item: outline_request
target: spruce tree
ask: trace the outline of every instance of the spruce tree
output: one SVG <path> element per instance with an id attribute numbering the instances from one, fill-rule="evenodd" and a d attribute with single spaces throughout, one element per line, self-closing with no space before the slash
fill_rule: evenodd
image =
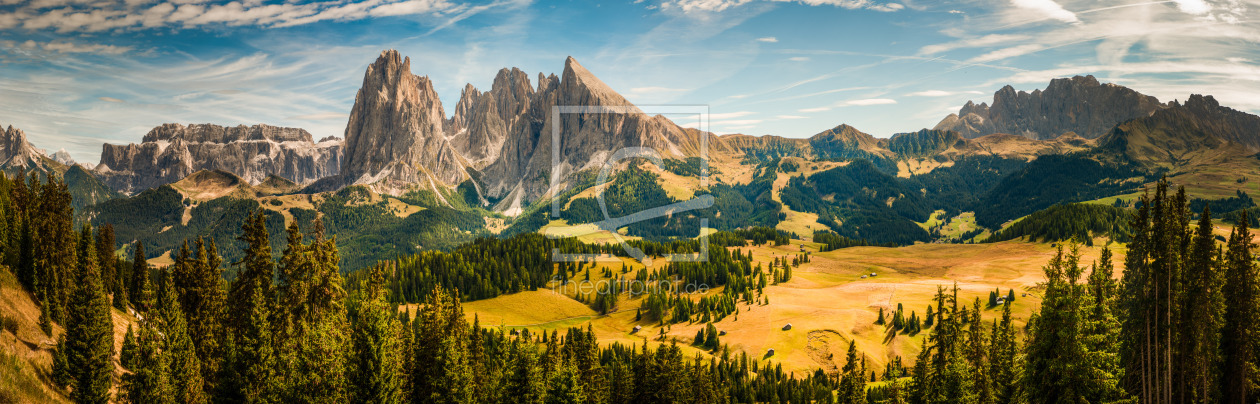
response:
<path id="1" fill-rule="evenodd" d="M 274 264 L 271 257 L 271 249 L 263 212 L 259 211 L 248 218 L 243 226 L 243 234 L 237 239 L 244 243 L 245 256 L 236 264 L 242 267 L 237 277 L 232 283 L 227 302 L 228 312 L 231 317 L 231 349 L 229 363 L 225 368 L 230 375 L 225 388 L 230 396 L 237 400 L 252 403 L 270 403 L 279 399 L 280 387 L 276 385 L 276 360 L 273 348 L 273 333 L 271 319 L 270 291 Z"/>
<path id="2" fill-rule="evenodd" d="M 140 312 L 147 312 L 148 309 L 146 300 L 151 299 L 149 283 L 150 277 L 149 268 L 142 241 L 137 240 L 134 251 L 133 264 L 130 275 L 131 279 L 128 292 L 132 305 Z"/>
<path id="3" fill-rule="evenodd" d="M 856 349 L 855 342 L 851 340 L 846 358 L 846 362 L 842 370 L 842 376 L 839 388 L 837 392 L 837 402 L 843 404 L 865 404 L 866 402 L 864 375 L 860 373 L 859 360 Z"/>
<path id="4" fill-rule="evenodd" d="M 1260 286 L 1253 254 L 1254 245 L 1249 228 L 1247 214 L 1243 211 L 1228 241 L 1228 249 L 1225 255 L 1225 281 L 1222 289 L 1225 302 L 1221 343 L 1224 359 L 1221 370 L 1222 403 L 1245 404 L 1254 402 L 1257 391 L 1258 377 L 1257 373 L 1258 361 L 1257 346 L 1260 342 L 1260 294 Z"/>
<path id="5" fill-rule="evenodd" d="M 159 304 L 162 319 L 163 353 L 168 358 L 171 394 L 175 402 L 194 404 L 208 403 L 209 399 L 202 378 L 201 364 L 192 341 L 183 311 L 178 302 L 178 291 L 172 286 L 167 286 L 168 292 Z M 171 277 L 164 277 L 170 282 Z"/>
<path id="6" fill-rule="evenodd" d="M 138 346 L 137 338 L 133 329 L 132 324 L 128 324 L 128 326 L 120 352 L 120 365 L 125 369 L 133 369 L 135 365 L 135 359 L 137 354 Z"/>
<path id="7" fill-rule="evenodd" d="M 160 335 L 153 321 L 149 321 L 139 327 L 137 338 L 137 346 L 130 373 L 124 374 L 120 393 L 130 404 L 161 404 L 174 403 L 170 381 L 169 357 L 162 351 Z"/>
<path id="8" fill-rule="evenodd" d="M 1219 398 L 1218 394 L 1221 326 L 1223 301 L 1220 264 L 1215 261 L 1216 246 L 1210 208 L 1205 206 L 1199 220 L 1185 274 L 1186 283 L 1181 306 L 1183 340 L 1179 348 L 1184 359 L 1180 367 L 1184 378 L 1178 381 L 1182 388 L 1179 400 L 1200 403 L 1216 402 Z"/>
<path id="9" fill-rule="evenodd" d="M 354 352 L 351 364 L 351 381 L 353 387 L 351 401 L 357 403 L 398 403 L 402 401 L 402 347 L 400 343 L 399 325 L 386 296 L 384 268 L 381 263 L 367 270 L 371 271 L 362 289 L 363 295 L 356 311 L 352 337 Z M 422 402 L 430 398 L 411 396 L 413 401 Z M 432 366 L 431 364 L 419 363 L 418 366 Z"/>
<path id="10" fill-rule="evenodd" d="M 71 398 L 78 403 L 104 403 L 110 401 L 110 391 L 113 381 L 113 325 L 109 300 L 100 280 L 91 229 L 85 226 L 80 235 L 78 276 L 77 287 L 69 303 L 66 333 L 67 362 L 71 380 Z"/>

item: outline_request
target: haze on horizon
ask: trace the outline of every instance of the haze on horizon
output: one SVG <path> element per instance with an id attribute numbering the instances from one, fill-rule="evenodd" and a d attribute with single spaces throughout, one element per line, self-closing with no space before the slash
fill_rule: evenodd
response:
<path id="1" fill-rule="evenodd" d="M 162 123 L 265 124 L 305 128 L 316 137 L 341 136 L 365 67 L 384 49 L 393 48 L 410 57 L 412 72 L 431 77 L 449 115 L 466 82 L 486 91 L 499 68 L 518 67 L 536 78 L 538 72 L 559 74 L 570 55 L 635 104 L 710 104 L 714 132 L 805 137 L 844 122 L 880 137 L 931 126 L 969 100 L 989 102 L 994 91 L 1007 83 L 1022 91 L 1043 88 L 1051 78 L 1089 74 L 1168 101 L 1194 93 L 1214 95 L 1223 105 L 1260 114 L 1260 24 L 1260 0 L 1093 1 L 1075 0 L 946 1 L 860 0 L 630 0 L 613 2 L 392 0 L 304 1 L 146 0 L 0 0 L 0 123 L 25 129 L 34 145 L 52 151 L 65 147 L 77 161 L 97 161 L 103 143 L 135 143 L 151 128 Z"/>

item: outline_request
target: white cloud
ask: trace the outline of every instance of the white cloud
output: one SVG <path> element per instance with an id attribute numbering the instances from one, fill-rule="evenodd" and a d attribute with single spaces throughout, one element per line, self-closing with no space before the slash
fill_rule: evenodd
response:
<path id="1" fill-rule="evenodd" d="M 1202 0 L 1173 0 L 1181 11 L 1189 14 L 1200 15 L 1204 15 L 1211 11 L 1212 7 Z"/>
<path id="2" fill-rule="evenodd" d="M 117 98 L 109 97 L 99 97 L 98 100 L 114 103 L 125 103 L 125 101 Z"/>
<path id="3" fill-rule="evenodd" d="M 948 13 L 953 14 L 965 14 L 964 12 L 959 10 L 953 9 L 952 9 L 948 11 Z"/>
<path id="4" fill-rule="evenodd" d="M 757 39 L 758 42 L 771 43 L 777 43 L 778 41 L 776 37 L 762 37 Z"/>
<path id="5" fill-rule="evenodd" d="M 663 10 L 679 10 L 687 14 L 720 12 L 731 9 L 753 2 L 755 0 L 675 0 L 663 2 L 660 7 Z M 862 9 L 886 12 L 892 12 L 904 9 L 905 5 L 893 2 L 884 3 L 868 0 L 766 0 L 772 2 L 787 2 L 813 6 L 831 6 L 849 9 Z"/>
<path id="6" fill-rule="evenodd" d="M 811 108 L 807 108 L 797 110 L 800 112 L 806 113 L 821 112 L 826 111 L 832 109 L 829 107 L 815 107 Z"/>
<path id="7" fill-rule="evenodd" d="M 1044 45 L 1036 44 L 1025 44 L 1016 46 L 992 51 L 968 60 L 969 63 L 983 63 L 1006 59 L 1040 51 L 1046 48 Z"/>
<path id="8" fill-rule="evenodd" d="M 55 40 L 50 42 L 42 43 L 36 42 L 32 40 L 27 40 L 20 45 L 21 49 L 32 50 L 41 50 L 52 53 L 70 54 L 79 53 L 83 53 L 109 55 L 120 55 L 130 53 L 133 49 L 133 47 L 102 44 L 92 44 L 78 43 L 61 40 Z"/>
<path id="9" fill-rule="evenodd" d="M 797 57 L 791 57 L 787 60 L 797 62 L 805 62 L 810 60 L 810 58 L 808 57 L 799 56 Z"/>
<path id="10" fill-rule="evenodd" d="M 907 96 L 918 97 L 942 97 L 963 94 L 984 94 L 979 91 L 956 91 L 934 90 L 926 90 L 924 91 L 919 91 L 906 94 Z"/>
<path id="11" fill-rule="evenodd" d="M 861 99 L 845 101 L 836 105 L 839 106 L 861 106 L 884 105 L 896 104 L 898 102 L 894 99 L 880 98 L 872 98 L 870 99 Z"/>
<path id="12" fill-rule="evenodd" d="M 325 21 L 346 21 L 377 17 L 415 15 L 438 15 L 475 9 L 479 11 L 501 3 L 471 7 L 453 4 L 446 0 L 331 0 L 301 4 L 287 2 L 266 4 L 256 0 L 233 1 L 216 4 L 206 4 L 199 0 L 162 2 L 146 7 L 148 0 L 34 0 L 7 12 L 0 12 L 0 29 L 19 27 L 33 31 L 50 29 L 61 33 L 82 32 L 98 32 L 127 29 L 168 27 L 178 29 L 187 29 L 210 25 L 237 26 L 286 27 Z"/>
<path id="13" fill-rule="evenodd" d="M 1042 17 L 1070 23 L 1076 23 L 1080 21 L 1075 14 L 1067 10 L 1053 0 L 1011 0 L 1012 4 L 1017 7 L 1037 14 Z"/>
<path id="14" fill-rule="evenodd" d="M 988 47 L 1031 39 L 1030 36 L 1019 34 L 990 34 L 982 36 L 962 39 L 950 42 L 925 46 L 919 49 L 920 54 L 931 55 L 962 48 L 967 48 Z"/>
<path id="15" fill-rule="evenodd" d="M 778 115 L 777 114 L 776 119 L 785 120 L 804 119 L 808 118 L 807 117 L 799 115 Z"/>

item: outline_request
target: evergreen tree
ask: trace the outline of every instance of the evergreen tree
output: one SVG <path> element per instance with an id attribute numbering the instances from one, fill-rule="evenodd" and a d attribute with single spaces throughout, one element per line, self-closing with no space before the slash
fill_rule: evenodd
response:
<path id="1" fill-rule="evenodd" d="M 172 286 L 166 286 L 170 292 L 165 295 L 159 305 L 163 321 L 162 334 L 163 341 L 162 350 L 168 361 L 170 391 L 175 402 L 193 404 L 208 403 L 208 398 L 202 378 L 201 363 L 194 347 L 182 309 L 177 301 L 178 291 Z M 164 277 L 168 283 L 172 277 Z"/>
<path id="2" fill-rule="evenodd" d="M 131 324 L 128 324 L 128 328 L 120 351 L 120 363 L 123 368 L 129 370 L 134 368 L 138 348 L 138 344 L 135 333 Z"/>
<path id="3" fill-rule="evenodd" d="M 175 403 L 170 384 L 169 358 L 162 352 L 160 336 L 152 321 L 140 326 L 137 341 L 137 346 L 130 373 L 124 374 L 121 393 L 130 404 L 160 404 Z"/>
<path id="4" fill-rule="evenodd" d="M 1017 359 L 1019 348 L 1011 315 L 1011 303 L 1006 303 L 1003 308 L 1003 315 L 1000 323 L 995 324 L 992 333 L 990 349 L 990 372 L 994 403 L 1018 403 L 1021 391 L 1019 384 L 1019 375 L 1021 371 L 1020 361 Z"/>
<path id="5" fill-rule="evenodd" d="M 115 289 L 116 281 L 117 257 L 115 254 L 115 247 L 116 243 L 113 224 L 106 224 L 97 228 L 96 243 L 96 248 L 98 263 L 98 268 L 100 269 L 102 281 L 106 289 L 107 293 L 115 293 L 119 292 Z"/>
<path id="6" fill-rule="evenodd" d="M 80 235 L 78 280 L 76 289 L 69 303 L 66 336 L 67 361 L 72 387 L 71 398 L 78 403 L 104 403 L 110 401 L 110 391 L 113 381 L 113 324 L 110 312 L 110 303 L 100 280 L 91 229 L 85 226 Z"/>
<path id="7" fill-rule="evenodd" d="M 243 267 L 231 286 L 227 303 L 231 317 L 231 350 L 226 369 L 230 374 L 227 387 L 227 395 L 243 402 L 252 403 L 269 403 L 277 400 L 280 388 L 276 383 L 276 360 L 273 348 L 273 338 L 271 324 L 271 310 L 269 298 L 274 264 L 271 258 L 271 250 L 263 212 L 258 212 L 249 218 L 243 226 L 243 233 L 238 239 L 245 244 L 245 256 L 237 264 Z"/>
<path id="8" fill-rule="evenodd" d="M 365 292 L 356 311 L 352 338 L 354 350 L 351 366 L 351 380 L 353 385 L 352 402 L 361 403 L 398 403 L 403 400 L 401 360 L 403 347 L 400 343 L 399 325 L 386 296 L 384 266 L 379 264 L 367 270 L 371 271 L 366 285 L 361 289 Z M 428 401 L 427 397 L 412 396 L 412 401 Z M 419 363 L 418 366 L 433 366 L 428 363 Z"/>
<path id="9" fill-rule="evenodd" d="M 859 366 L 859 360 L 854 341 L 850 341 L 850 344 L 846 358 L 846 363 L 842 369 L 842 377 L 837 395 L 837 401 L 842 404 L 866 404 L 866 397 L 864 377 Z"/>
<path id="10" fill-rule="evenodd" d="M 1185 276 L 1186 287 L 1181 308 L 1183 337 L 1180 349 L 1184 359 L 1180 366 L 1184 379 L 1178 381 L 1182 386 L 1179 401 L 1202 403 L 1216 402 L 1220 397 L 1217 393 L 1219 380 L 1220 346 L 1223 301 L 1220 264 L 1215 261 L 1216 244 L 1214 239 L 1211 210 L 1205 206 L 1199 220 Z"/>
<path id="11" fill-rule="evenodd" d="M 149 284 L 150 277 L 149 268 L 145 254 L 143 242 L 137 240 L 134 252 L 133 265 L 131 272 L 131 283 L 129 286 L 128 295 L 131 299 L 131 303 L 137 310 L 142 312 L 147 311 L 146 300 L 151 298 Z"/>
<path id="12" fill-rule="evenodd" d="M 1254 260 L 1252 236 L 1249 229 L 1247 215 L 1244 210 L 1228 241 L 1228 249 L 1225 255 L 1225 279 L 1223 287 L 1225 306 L 1221 343 L 1224 359 L 1221 370 L 1222 403 L 1253 403 L 1259 390 L 1257 345 L 1260 341 L 1260 292 L 1260 280 Z"/>

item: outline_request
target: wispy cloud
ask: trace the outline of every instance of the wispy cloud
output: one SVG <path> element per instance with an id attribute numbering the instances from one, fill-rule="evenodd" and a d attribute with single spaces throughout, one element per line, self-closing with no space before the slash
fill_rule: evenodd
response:
<path id="1" fill-rule="evenodd" d="M 926 90 L 922 91 L 918 91 L 905 94 L 912 97 L 943 97 L 964 94 L 984 94 L 980 91 L 956 91 L 934 90 Z"/>
<path id="2" fill-rule="evenodd" d="M 896 104 L 898 102 L 894 99 L 882 98 L 871 98 L 869 99 L 861 99 L 845 101 L 837 104 L 837 106 L 861 106 L 884 105 Z"/>
<path id="3" fill-rule="evenodd" d="M 758 42 L 769 43 L 777 43 L 778 39 L 775 37 L 761 37 L 756 39 Z"/>
<path id="4" fill-rule="evenodd" d="M 124 0 L 83 1 L 35 0 L 0 14 L 0 29 L 19 28 L 30 31 L 52 30 L 60 33 L 91 32 L 163 28 L 177 30 L 208 26 L 241 26 L 284 27 L 308 24 L 323 21 L 348 21 L 376 17 L 411 15 L 431 15 L 438 16 L 461 13 L 481 6 L 457 5 L 446 0 L 332 0 L 300 4 L 289 2 L 267 4 L 255 1 L 234 1 L 216 4 L 208 4 L 197 1 L 180 3 L 162 2 L 150 5 Z"/>

